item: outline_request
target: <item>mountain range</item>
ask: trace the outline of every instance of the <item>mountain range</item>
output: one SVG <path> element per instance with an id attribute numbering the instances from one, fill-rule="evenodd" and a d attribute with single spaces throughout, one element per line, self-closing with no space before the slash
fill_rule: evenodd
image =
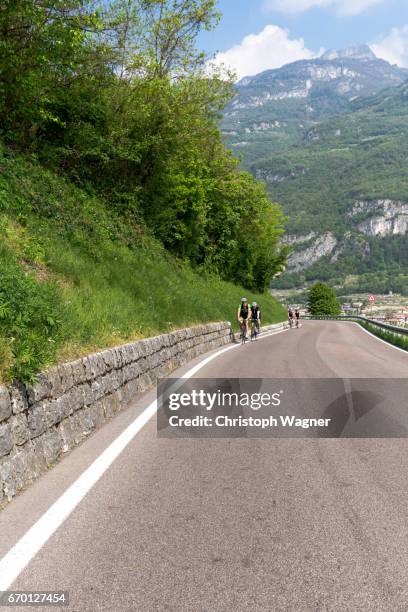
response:
<path id="1" fill-rule="evenodd" d="M 327 280 L 342 286 L 365 288 L 370 291 L 393 290 L 408 292 L 408 71 L 377 58 L 368 46 L 362 45 L 339 51 L 329 50 L 317 59 L 300 61 L 241 80 L 237 85 L 237 95 L 226 110 L 222 125 L 224 136 L 234 152 L 242 156 L 242 164 L 260 179 L 264 180 L 273 200 L 281 203 L 288 217 L 286 240 L 292 249 L 286 273 L 274 283 L 281 287 L 294 287 L 316 279 Z"/>

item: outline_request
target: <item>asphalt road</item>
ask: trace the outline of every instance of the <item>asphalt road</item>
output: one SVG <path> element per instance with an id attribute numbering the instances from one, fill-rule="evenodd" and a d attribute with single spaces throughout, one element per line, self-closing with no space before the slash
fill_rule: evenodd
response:
<path id="1" fill-rule="evenodd" d="M 19 576 L 11 588 L 21 590 L 69 590 L 71 611 L 187 611 L 191 612 L 290 611 L 406 611 L 408 607 L 408 443 L 407 439 L 239 439 L 157 439 L 155 418 L 151 419 L 132 441 Z M 306 321 L 300 330 L 290 330 L 226 352 L 203 367 L 196 375 L 200 377 L 331 378 L 407 378 L 408 356 L 377 340 L 352 323 Z M 150 394 L 111 422 L 15 500 L 0 515 L 0 555 L 4 555 L 43 514 L 46 510 L 155 396 Z"/>

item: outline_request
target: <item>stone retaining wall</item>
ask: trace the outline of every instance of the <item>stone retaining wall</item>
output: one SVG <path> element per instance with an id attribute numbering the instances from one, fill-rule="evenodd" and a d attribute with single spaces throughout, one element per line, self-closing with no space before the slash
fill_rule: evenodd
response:
<path id="1" fill-rule="evenodd" d="M 20 490 L 24 488 L 49 468 L 67 452 L 80 443 L 95 430 L 121 410 L 125 409 L 158 380 L 201 354 L 227 344 L 235 340 L 229 323 L 223 322 L 193 327 L 134 342 L 107 350 L 67 363 L 54 367 L 39 375 L 36 385 L 26 387 L 20 383 L 16 383 L 7 388 L 0 385 L 0 507 L 4 506 Z"/>

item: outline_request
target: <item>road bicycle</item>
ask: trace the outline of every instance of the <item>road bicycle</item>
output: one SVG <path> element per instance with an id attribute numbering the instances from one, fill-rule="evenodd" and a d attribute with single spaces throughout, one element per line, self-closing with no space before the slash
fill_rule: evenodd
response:
<path id="1" fill-rule="evenodd" d="M 257 337 L 259 333 L 259 321 L 255 320 L 252 320 L 251 323 L 251 342 L 257 340 Z"/>
<path id="2" fill-rule="evenodd" d="M 247 339 L 244 320 L 241 322 L 240 323 L 240 336 L 241 344 L 245 344 L 247 340 Z"/>

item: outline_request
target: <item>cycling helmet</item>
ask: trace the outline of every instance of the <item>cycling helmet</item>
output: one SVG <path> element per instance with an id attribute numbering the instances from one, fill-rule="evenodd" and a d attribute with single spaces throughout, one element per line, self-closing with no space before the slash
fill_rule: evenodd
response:
<path id="1" fill-rule="evenodd" d="M 254 307 L 258 306 L 257 305 L 257 302 L 253 302 L 252 305 Z"/>
<path id="2" fill-rule="evenodd" d="M 245 303 L 248 302 L 247 298 L 243 298 L 245 297 L 241 298 L 241 303 Z"/>

